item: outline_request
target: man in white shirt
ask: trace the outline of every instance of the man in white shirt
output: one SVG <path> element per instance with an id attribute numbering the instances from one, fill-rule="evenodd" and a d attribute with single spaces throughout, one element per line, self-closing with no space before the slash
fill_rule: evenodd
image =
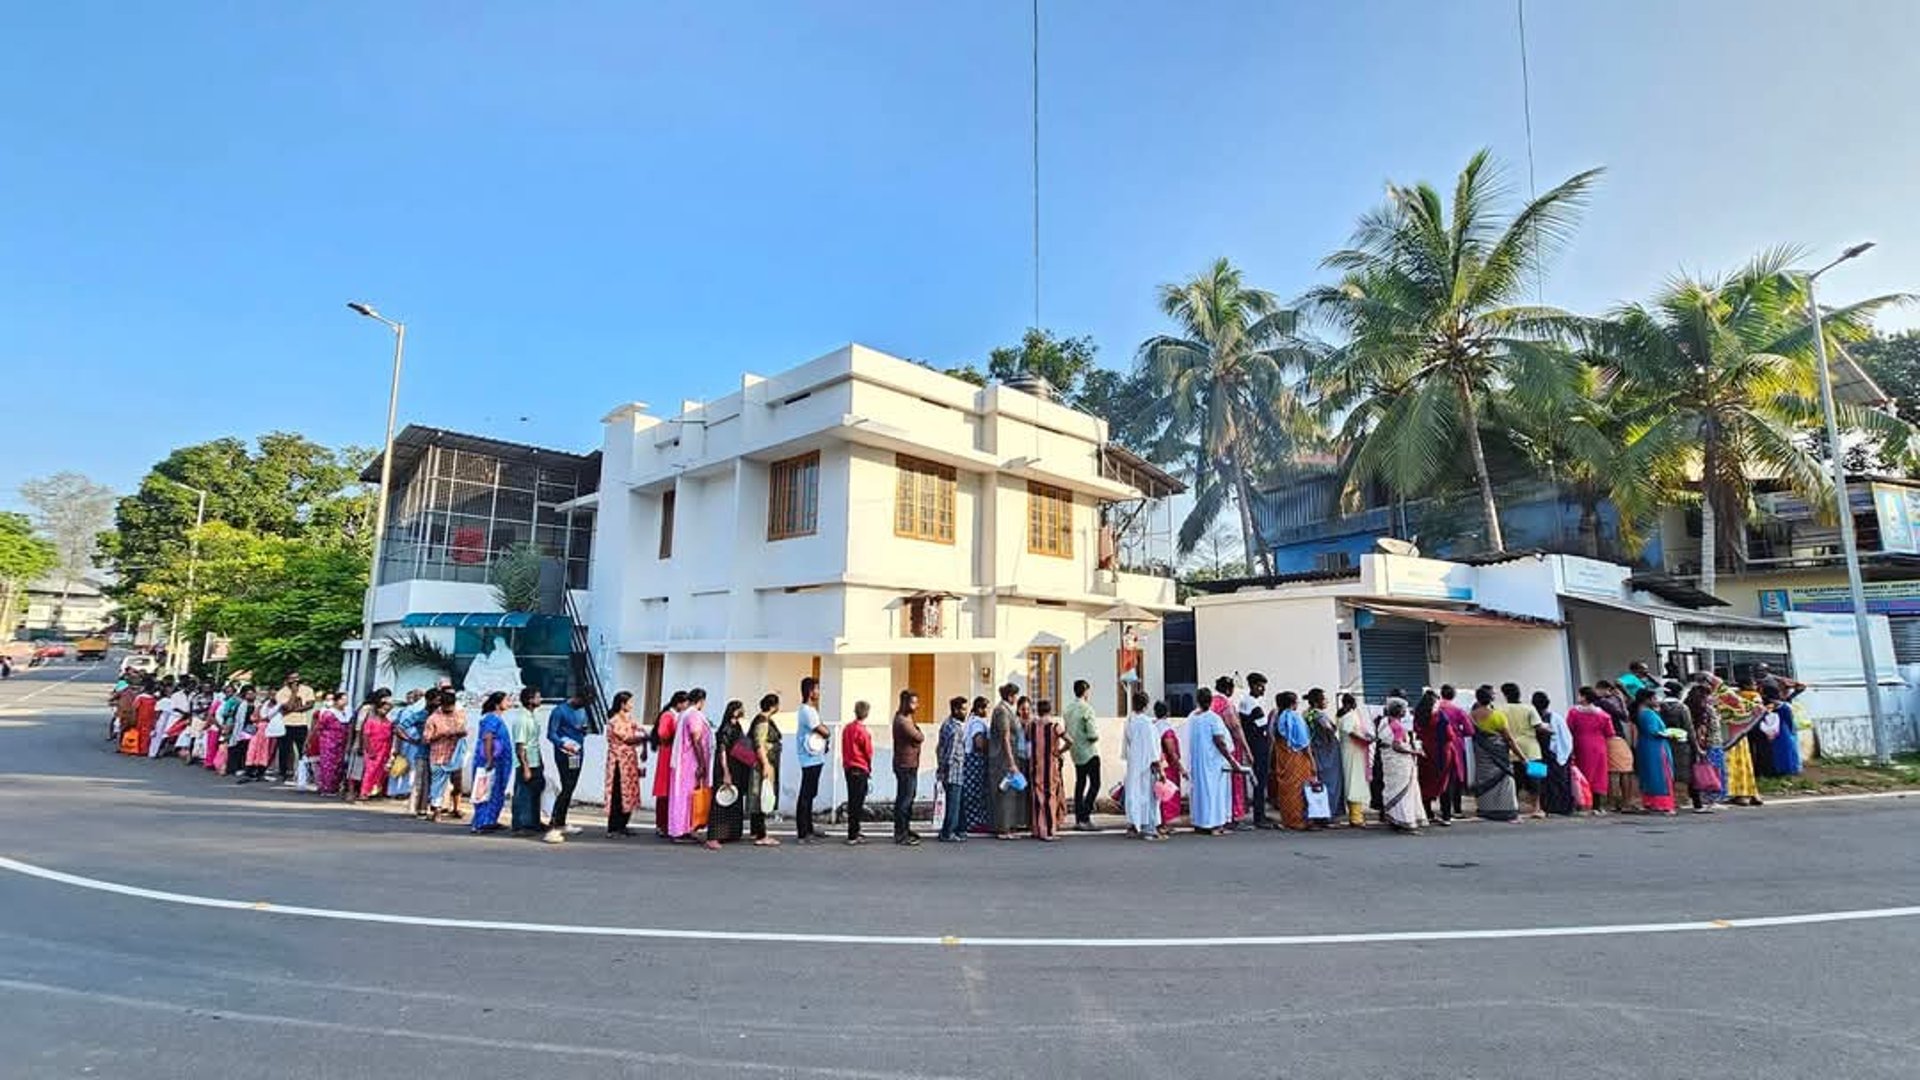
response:
<path id="1" fill-rule="evenodd" d="M 189 696 L 182 684 L 176 684 L 169 680 L 164 681 L 156 705 L 156 720 L 153 737 L 150 742 L 149 757 L 154 758 L 175 751 L 177 739 L 173 732 L 174 723 L 189 710 Z"/>
<path id="2" fill-rule="evenodd" d="M 824 838 L 814 826 L 813 815 L 821 775 L 830 755 L 830 730 L 820 716 L 818 708 L 820 693 L 817 680 L 810 676 L 802 679 L 800 686 L 802 702 L 798 710 L 796 729 L 797 755 L 801 768 L 801 779 L 795 814 L 798 843 L 808 845 Z"/>
<path id="3" fill-rule="evenodd" d="M 1263 674 L 1255 672 L 1248 675 L 1246 690 L 1236 698 L 1235 706 L 1250 753 L 1252 774 L 1248 779 L 1248 792 L 1254 827 L 1259 830 L 1275 828 L 1267 814 L 1273 748 L 1272 719 L 1263 702 L 1267 681 Z"/>

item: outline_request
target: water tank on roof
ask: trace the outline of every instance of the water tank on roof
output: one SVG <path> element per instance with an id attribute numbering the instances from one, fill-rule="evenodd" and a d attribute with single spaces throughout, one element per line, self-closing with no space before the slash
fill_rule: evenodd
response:
<path id="1" fill-rule="evenodd" d="M 1055 395 L 1055 389 L 1045 377 L 1030 371 L 1022 371 L 1005 380 L 1004 385 L 1011 389 L 1032 395 L 1043 400 L 1052 401 Z"/>

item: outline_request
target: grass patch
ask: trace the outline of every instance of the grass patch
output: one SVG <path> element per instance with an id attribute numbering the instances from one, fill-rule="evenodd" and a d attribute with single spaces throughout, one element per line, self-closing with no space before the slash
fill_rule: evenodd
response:
<path id="1" fill-rule="evenodd" d="M 1920 789 L 1920 753 L 1895 754 L 1891 766 L 1874 765 L 1870 759 L 1836 758 L 1821 758 L 1805 762 L 1801 775 L 1793 777 L 1759 777 L 1757 783 L 1763 795 L 1800 795 L 1865 793 L 1902 789 Z"/>

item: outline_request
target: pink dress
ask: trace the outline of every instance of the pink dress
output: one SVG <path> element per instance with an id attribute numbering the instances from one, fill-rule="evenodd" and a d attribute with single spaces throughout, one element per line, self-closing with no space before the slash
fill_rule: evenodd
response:
<path id="1" fill-rule="evenodd" d="M 696 789 L 707 786 L 712 762 L 710 728 L 702 711 L 690 709 L 680 717 L 672 748 L 672 771 L 668 810 L 668 836 L 675 838 L 686 836 L 693 831 L 692 812 L 693 795 Z"/>
<path id="2" fill-rule="evenodd" d="M 1573 740 L 1573 763 L 1587 780 L 1595 797 L 1608 794 L 1610 789 L 1607 741 L 1615 732 L 1612 720 L 1606 712 L 1596 707 L 1580 704 L 1569 709 L 1566 718 Z"/>
<path id="3" fill-rule="evenodd" d="M 1182 800 L 1180 790 L 1184 777 L 1178 735 L 1168 722 L 1159 720 L 1160 730 L 1161 761 L 1165 778 L 1172 786 L 1172 794 L 1161 802 L 1161 825 L 1169 827 L 1182 813 Z"/>
<path id="4" fill-rule="evenodd" d="M 363 723 L 362 735 L 364 755 L 363 774 L 360 793 L 363 799 L 383 793 L 388 777 L 387 769 L 392 749 L 392 721 L 376 714 L 370 714 Z"/>
<path id="5" fill-rule="evenodd" d="M 1246 773 L 1235 772 L 1230 778 L 1231 800 L 1231 820 L 1236 821 L 1248 816 L 1249 810 Z M 1214 694 L 1208 707 L 1221 718 L 1229 733 L 1238 732 L 1238 718 L 1232 714 L 1232 703 L 1225 695 Z M 1239 744 L 1240 740 L 1235 738 L 1235 760 L 1241 765 L 1250 765 L 1250 756 Z"/>

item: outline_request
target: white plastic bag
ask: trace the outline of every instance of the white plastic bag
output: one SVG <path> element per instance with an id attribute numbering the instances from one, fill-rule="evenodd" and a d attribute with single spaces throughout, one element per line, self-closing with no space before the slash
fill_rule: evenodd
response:
<path id="1" fill-rule="evenodd" d="M 1307 807 L 1306 816 L 1310 819 L 1331 820 L 1330 802 L 1327 789 L 1324 784 L 1306 783 L 1303 788 Z"/>
<path id="2" fill-rule="evenodd" d="M 294 785 L 301 790 L 313 790 L 313 778 L 312 774 L 314 758 L 303 756 L 297 760 L 294 776 Z"/>

